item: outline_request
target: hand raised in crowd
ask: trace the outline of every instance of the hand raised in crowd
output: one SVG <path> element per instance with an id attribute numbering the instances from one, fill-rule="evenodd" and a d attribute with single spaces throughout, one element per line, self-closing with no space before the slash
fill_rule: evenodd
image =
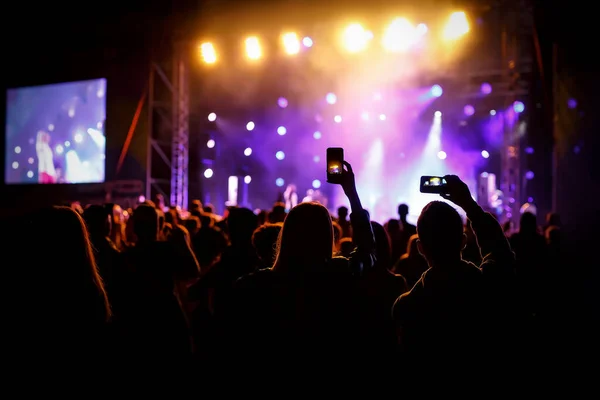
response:
<path id="1" fill-rule="evenodd" d="M 472 209 L 477 207 L 477 203 L 473 198 L 467 185 L 456 175 L 447 175 L 443 178 L 446 182 L 444 192 L 440 194 L 444 199 L 448 200 L 460 207 L 468 213 Z"/>
<path id="2" fill-rule="evenodd" d="M 341 178 L 341 182 L 340 183 L 343 189 L 345 194 L 348 196 L 355 194 L 356 190 L 355 177 L 351 164 L 346 161 L 342 161 L 345 168 Z"/>

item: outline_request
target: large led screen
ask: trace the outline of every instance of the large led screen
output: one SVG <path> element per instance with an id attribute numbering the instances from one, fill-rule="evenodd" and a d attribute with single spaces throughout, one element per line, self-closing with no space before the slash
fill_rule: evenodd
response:
<path id="1" fill-rule="evenodd" d="M 100 183 L 105 181 L 105 165 L 106 143 L 104 128 L 106 113 L 106 79 L 91 80 L 12 89 L 7 90 L 6 115 L 6 136 L 5 183 L 10 184 L 55 184 Z"/>

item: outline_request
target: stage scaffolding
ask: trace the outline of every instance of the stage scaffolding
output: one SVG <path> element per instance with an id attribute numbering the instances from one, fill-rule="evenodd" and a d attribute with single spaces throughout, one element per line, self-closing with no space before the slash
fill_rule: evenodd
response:
<path id="1" fill-rule="evenodd" d="M 149 82 L 148 143 L 146 197 L 150 199 L 153 194 L 159 193 L 172 204 L 187 210 L 188 204 L 189 178 L 189 130 L 190 100 L 189 95 L 190 53 L 189 42 L 180 42 L 173 46 L 171 63 L 160 64 L 156 60 L 151 63 Z M 530 94 L 529 81 L 533 67 L 532 46 L 533 12 L 528 0 L 513 0 L 504 2 L 498 11 L 497 17 L 501 22 L 501 45 L 499 61 L 495 60 L 490 63 L 487 68 L 476 68 L 463 70 L 460 76 L 468 82 L 473 81 L 490 82 L 495 87 L 492 96 L 501 97 L 505 109 L 511 106 L 515 100 L 527 98 Z M 510 123 L 505 116 L 499 187 L 505 197 L 503 219 L 518 219 L 520 205 L 525 202 L 521 197 L 521 187 L 522 183 L 519 139 L 523 133 L 519 131 L 519 123 Z M 170 170 L 170 178 L 155 176 L 153 169 L 153 160 L 158 156 Z M 479 96 L 479 86 L 466 84 L 461 97 L 472 98 Z M 155 118 L 160 119 L 170 135 L 168 141 L 158 136 L 155 127 Z M 446 74 L 446 78 L 454 76 L 459 80 L 459 73 Z M 158 86 L 162 88 L 160 96 Z"/>
<path id="2" fill-rule="evenodd" d="M 184 209 L 188 208 L 189 172 L 189 67 L 187 45 L 179 43 L 174 46 L 171 65 L 162 65 L 155 61 L 151 62 L 149 78 L 148 120 L 148 130 L 146 176 L 146 197 L 150 199 L 153 194 L 161 194 L 166 199 L 170 199 L 170 204 Z M 159 157 L 170 172 L 170 177 L 156 175 L 153 163 L 154 157 Z M 155 125 L 163 126 L 168 134 L 160 135 Z M 156 118 L 160 119 L 158 124 Z"/>

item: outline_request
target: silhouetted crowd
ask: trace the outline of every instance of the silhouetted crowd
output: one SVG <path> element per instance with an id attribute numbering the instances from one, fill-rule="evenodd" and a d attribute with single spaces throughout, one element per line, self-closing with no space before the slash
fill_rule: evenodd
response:
<path id="1" fill-rule="evenodd" d="M 407 222 L 408 206 L 400 204 L 397 217 L 382 225 L 371 220 L 359 197 L 350 165 L 341 184 L 351 208 L 340 207 L 335 217 L 321 204 L 307 201 L 287 210 L 281 202 L 258 214 L 247 208 L 229 207 L 221 217 L 211 207 L 194 200 L 189 212 L 166 207 L 160 197 L 124 211 L 117 205 L 60 206 L 33 211 L 4 230 L 9 236 L 4 266 L 13 278 L 4 282 L 14 294 L 5 321 L 15 365 L 25 370 L 41 363 L 86 368 L 91 365 L 125 371 L 189 369 L 227 378 L 235 386 L 236 376 L 272 376 L 294 372 L 300 382 L 305 375 L 329 376 L 334 371 L 350 379 L 360 379 L 364 371 L 383 372 L 397 377 L 439 374 L 464 375 L 465 379 L 477 378 L 494 369 L 511 376 L 526 376 L 545 367 L 552 369 L 564 361 L 572 348 L 575 300 L 570 297 L 565 269 L 570 256 L 562 244 L 560 219 L 553 213 L 540 228 L 533 213 L 522 214 L 518 231 L 502 225 L 475 202 L 466 185 L 457 176 L 447 176 L 446 201 L 432 201 L 422 211 L 415 226 Z M 465 221 L 451 203 L 466 212 Z"/>

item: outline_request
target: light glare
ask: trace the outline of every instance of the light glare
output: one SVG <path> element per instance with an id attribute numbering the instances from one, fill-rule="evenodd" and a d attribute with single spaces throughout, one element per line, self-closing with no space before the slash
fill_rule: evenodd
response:
<path id="1" fill-rule="evenodd" d="M 252 37 L 248 37 L 245 42 L 246 53 L 248 58 L 252 60 L 257 60 L 261 58 L 262 56 L 262 51 L 259 39 L 257 37 L 253 36 Z"/>
<path id="2" fill-rule="evenodd" d="M 405 18 L 398 18 L 392 22 L 385 32 L 382 43 L 385 49 L 392 52 L 402 52 L 408 50 L 415 42 L 417 38 L 417 32 L 413 25 Z"/>
<path id="3" fill-rule="evenodd" d="M 207 64 L 212 64 L 216 63 L 217 59 L 217 57 L 215 49 L 213 44 L 209 42 L 206 42 L 201 44 L 200 48 L 201 54 L 203 61 Z"/>
<path id="4" fill-rule="evenodd" d="M 296 33 L 290 32 L 291 33 L 286 33 L 282 35 L 282 40 L 285 52 L 290 55 L 294 55 L 299 53 L 300 49 L 300 41 Z"/>
<path id="5" fill-rule="evenodd" d="M 446 40 L 454 40 L 458 39 L 463 36 L 469 32 L 470 28 L 465 12 L 455 12 L 451 14 L 443 32 L 443 38 Z"/>
<path id="6" fill-rule="evenodd" d="M 343 37 L 344 46 L 349 52 L 354 53 L 360 52 L 366 48 L 371 35 L 366 31 L 362 25 L 356 23 L 350 25 L 345 29 Z"/>

